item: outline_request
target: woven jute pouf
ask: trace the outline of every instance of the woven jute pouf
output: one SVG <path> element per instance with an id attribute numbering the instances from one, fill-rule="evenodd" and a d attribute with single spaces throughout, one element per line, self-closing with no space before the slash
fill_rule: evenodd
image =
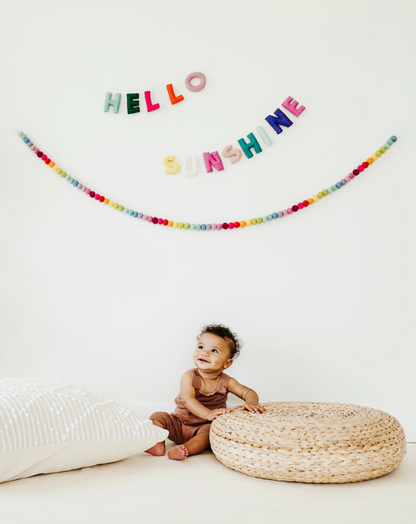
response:
<path id="1" fill-rule="evenodd" d="M 210 432 L 211 448 L 218 460 L 228 467 L 251 476 L 267 479 L 293 482 L 316 483 L 345 483 L 373 479 L 390 473 L 400 464 L 406 452 L 405 434 L 398 420 L 387 413 L 372 408 L 349 404 L 312 402 L 275 402 L 259 404 L 268 410 L 261 414 L 242 411 L 240 406 L 230 409 L 229 413 L 221 415 L 212 422 Z"/>

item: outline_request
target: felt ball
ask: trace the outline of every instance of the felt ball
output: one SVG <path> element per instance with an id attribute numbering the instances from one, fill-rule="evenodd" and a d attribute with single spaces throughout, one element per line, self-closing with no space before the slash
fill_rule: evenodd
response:
<path id="1" fill-rule="evenodd" d="M 153 217 L 151 221 L 154 223 L 152 224 L 157 224 L 158 223 L 158 219 L 155 217 Z"/>
<path id="2" fill-rule="evenodd" d="M 52 161 L 48 163 L 48 166 L 51 168 L 55 166 L 55 163 Z"/>
<path id="3" fill-rule="evenodd" d="M 308 201 L 309 205 L 312 205 L 314 202 L 313 198 L 309 198 Z"/>
<path id="4" fill-rule="evenodd" d="M 99 194 L 95 194 L 95 198 L 94 196 L 95 200 L 99 200 L 100 199 L 100 195 Z"/>
<path id="5" fill-rule="evenodd" d="M 309 204 L 308 200 L 304 200 L 302 203 L 304 207 L 308 207 L 309 205 Z"/>
<path id="6" fill-rule="evenodd" d="M 244 228 L 246 226 L 246 222 L 245 221 L 241 221 L 240 223 L 240 227 Z"/>
<path id="7" fill-rule="evenodd" d="M 380 150 L 383 154 L 387 149 L 387 148 L 383 146 L 383 147 L 380 148 Z"/>
<path id="8" fill-rule="evenodd" d="M 297 209 L 303 209 L 304 205 L 303 207 L 303 203 L 298 203 L 297 207 L 299 208 Z"/>
<path id="9" fill-rule="evenodd" d="M 386 149 L 390 148 L 391 143 L 390 145 L 388 142 L 386 142 L 383 147 L 387 148 Z"/>
<path id="10" fill-rule="evenodd" d="M 168 221 L 168 227 L 172 227 L 173 226 L 173 222 L 172 221 Z"/>
<path id="11" fill-rule="evenodd" d="M 369 162 L 363 162 L 363 163 L 362 165 L 364 169 L 368 168 L 369 166 Z"/>
<path id="12" fill-rule="evenodd" d="M 346 183 L 347 183 L 345 179 L 343 179 L 340 181 L 342 185 L 346 185 Z"/>
<path id="13" fill-rule="evenodd" d="M 343 183 L 339 182 L 337 183 L 336 184 L 336 185 L 338 189 L 342 188 L 342 184 Z"/>
<path id="14" fill-rule="evenodd" d="M 31 141 L 30 140 L 30 139 L 26 137 L 25 139 L 24 137 L 24 141 L 26 144 Z"/>
<path id="15" fill-rule="evenodd" d="M 79 182 L 76 180 L 75 179 L 72 183 L 73 186 L 76 187 L 78 186 Z"/>
<path id="16" fill-rule="evenodd" d="M 281 211 L 278 212 L 278 217 L 280 218 L 284 216 L 283 212 Z"/>
<path id="17" fill-rule="evenodd" d="M 293 213 L 293 211 L 290 207 L 289 209 L 288 207 L 287 212 L 289 215 Z"/>
<path id="18" fill-rule="evenodd" d="M 139 219 L 143 218 L 143 214 L 140 212 L 138 212 L 137 216 Z"/>
<path id="19" fill-rule="evenodd" d="M 318 195 L 315 195 L 311 198 L 313 198 L 314 202 L 317 202 L 319 199 Z"/>
<path id="20" fill-rule="evenodd" d="M 46 163 L 44 164 L 48 164 L 52 161 L 48 158 L 46 158 L 44 162 Z"/>
<path id="21" fill-rule="evenodd" d="M 110 200 L 108 204 L 111 208 L 112 207 L 114 206 L 114 202 Z"/>
<path id="22" fill-rule="evenodd" d="M 70 177 L 68 177 L 69 184 L 70 182 L 72 184 L 74 180 L 74 178 Z"/>
<path id="23" fill-rule="evenodd" d="M 138 217 L 138 213 L 136 212 L 134 212 L 133 215 L 134 218 L 137 218 Z M 105 200 L 104 203 L 106 203 Z"/>
<path id="24" fill-rule="evenodd" d="M 387 142 L 390 146 L 391 145 L 394 143 L 392 139 L 391 138 L 387 140 Z"/>
<path id="25" fill-rule="evenodd" d="M 227 223 L 224 222 L 222 225 L 223 230 L 224 229 L 228 229 L 228 227 L 229 227 Z"/>
<path id="26" fill-rule="evenodd" d="M 201 230 L 201 225 L 200 224 L 196 224 L 196 230 Z"/>
<path id="27" fill-rule="evenodd" d="M 206 230 L 206 225 L 204 224 L 202 224 L 201 227 L 202 230 Z"/>
<path id="28" fill-rule="evenodd" d="M 211 224 L 207 224 L 206 227 L 207 230 L 211 230 Z"/>
<path id="29" fill-rule="evenodd" d="M 277 219 L 278 217 L 277 213 L 275 211 L 272 215 L 273 219 Z"/>
<path id="30" fill-rule="evenodd" d="M 195 224 L 192 223 L 190 226 L 191 227 L 189 228 L 194 230 L 195 228 Z"/>
<path id="31" fill-rule="evenodd" d="M 133 216 L 135 212 L 133 210 L 129 210 L 128 214 L 131 216 Z"/>
<path id="32" fill-rule="evenodd" d="M 163 224 L 163 219 L 161 218 L 158 219 L 158 224 Z"/>
<path id="33" fill-rule="evenodd" d="M 163 223 L 164 226 L 167 226 L 169 222 L 167 219 L 164 219 L 162 223 Z"/>
<path id="34" fill-rule="evenodd" d="M 361 165 L 358 166 L 358 171 L 361 172 L 365 171 L 364 170 L 364 167 Z"/>
<path id="35" fill-rule="evenodd" d="M 351 173 L 348 175 L 351 180 L 356 177 L 355 176 L 353 173 L 352 173 Z"/>
<path id="36" fill-rule="evenodd" d="M 77 187 L 80 191 L 83 187 L 84 186 L 80 183 L 79 182 Z"/>
<path id="37" fill-rule="evenodd" d="M 41 158 L 43 161 L 47 159 L 47 155 L 43 154 L 42 154 Z"/>
<path id="38" fill-rule="evenodd" d="M 298 207 L 297 205 L 293 205 L 291 209 L 292 209 L 293 212 L 297 212 L 299 208 Z"/>
<path id="39" fill-rule="evenodd" d="M 175 228 L 178 228 L 178 223 L 175 221 L 173 224 L 174 229 Z"/>
<path id="40" fill-rule="evenodd" d="M 273 219 L 271 218 L 273 218 L 271 214 L 270 214 L 268 215 L 267 216 L 267 220 L 269 221 Z"/>
<path id="41" fill-rule="evenodd" d="M 222 229 L 222 225 L 221 224 L 217 224 L 216 229 L 217 227 L 217 231 L 218 230 Z"/>
<path id="42" fill-rule="evenodd" d="M 323 196 L 324 196 L 322 192 L 320 192 L 317 194 L 318 198 L 323 198 Z"/>
<path id="43" fill-rule="evenodd" d="M 91 198 L 95 197 L 95 192 L 94 191 L 90 191 L 89 195 Z"/>
<path id="44" fill-rule="evenodd" d="M 142 217 L 143 220 L 147 221 L 148 220 L 148 216 L 145 214 L 143 214 Z"/>
<path id="45" fill-rule="evenodd" d="M 147 216 L 147 220 L 148 222 L 152 222 L 153 221 L 153 217 L 149 216 Z"/>
<path id="46" fill-rule="evenodd" d="M 89 195 L 91 191 L 91 190 L 87 188 L 85 191 L 86 194 Z"/>
<path id="47" fill-rule="evenodd" d="M 377 157 L 380 157 L 382 154 L 383 153 L 379 150 L 377 150 L 375 154 L 376 154 Z"/>
<path id="48" fill-rule="evenodd" d="M 369 157 L 367 160 L 367 162 L 370 166 L 374 161 L 373 158 Z"/>
<path id="49" fill-rule="evenodd" d="M 34 144 L 29 140 L 27 143 L 27 146 L 30 147 Z"/>
<path id="50" fill-rule="evenodd" d="M 249 226 L 251 225 L 251 220 L 249 219 L 247 220 L 246 221 L 246 225 Z"/>
<path id="51" fill-rule="evenodd" d="M 185 223 L 184 226 L 185 229 L 190 229 L 190 224 L 189 223 Z"/>
<path id="52" fill-rule="evenodd" d="M 40 159 L 43 155 L 43 152 L 42 151 L 38 151 L 37 154 L 37 155 Z"/>
<path id="53" fill-rule="evenodd" d="M 233 229 L 234 227 L 234 223 L 232 222 L 231 221 L 228 225 L 229 229 Z"/>
<path id="54" fill-rule="evenodd" d="M 391 139 L 394 143 L 395 142 L 397 141 L 397 137 L 396 136 L 392 136 Z"/>
<path id="55" fill-rule="evenodd" d="M 325 197 L 328 193 L 328 190 L 326 189 L 325 188 L 322 192 Z"/>
<path id="56" fill-rule="evenodd" d="M 236 221 L 235 223 L 234 221 L 234 226 L 235 228 L 239 228 L 240 226 L 240 222 Z"/>
<path id="57" fill-rule="evenodd" d="M 130 211 L 126 208 L 123 208 L 123 212 L 124 214 L 128 214 L 129 212 Z"/>

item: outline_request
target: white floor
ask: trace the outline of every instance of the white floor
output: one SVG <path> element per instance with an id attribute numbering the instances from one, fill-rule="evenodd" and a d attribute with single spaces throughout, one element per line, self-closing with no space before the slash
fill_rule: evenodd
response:
<path id="1" fill-rule="evenodd" d="M 270 481 L 246 476 L 223 466 L 210 451 L 181 461 L 172 461 L 166 457 L 154 457 L 144 453 L 120 462 L 73 471 L 34 477 L 0 484 L 0 521 L 5 524 L 82 524 L 179 523 L 183 524 L 230 523 L 262 524 L 266 523 L 315 524 L 410 524 L 416 521 L 416 444 L 407 444 L 407 453 L 399 467 L 389 475 L 368 481 L 348 484 L 319 485 Z M 168 441 L 167 450 L 175 445 Z"/>

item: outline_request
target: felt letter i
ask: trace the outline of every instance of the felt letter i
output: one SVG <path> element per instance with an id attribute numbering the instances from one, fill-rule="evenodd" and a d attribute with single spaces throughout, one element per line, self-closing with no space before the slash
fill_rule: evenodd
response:
<path id="1" fill-rule="evenodd" d="M 151 98 L 150 91 L 146 91 L 145 94 L 145 99 L 147 107 L 147 111 L 150 112 L 156 110 L 160 108 L 160 104 L 152 104 Z"/>

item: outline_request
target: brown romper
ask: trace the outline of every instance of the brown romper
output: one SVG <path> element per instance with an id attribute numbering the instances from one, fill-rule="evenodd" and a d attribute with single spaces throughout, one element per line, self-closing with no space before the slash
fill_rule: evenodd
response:
<path id="1" fill-rule="evenodd" d="M 209 436 L 211 422 L 198 417 L 187 410 L 182 401 L 180 394 L 175 398 L 176 409 L 174 413 L 156 412 L 149 416 L 150 420 L 156 420 L 163 424 L 165 428 L 169 431 L 168 439 L 178 444 L 183 444 L 199 433 L 207 433 Z M 201 384 L 201 378 L 198 368 L 194 368 L 189 370 L 193 378 L 192 384 L 195 390 L 196 400 L 206 407 L 212 410 L 214 409 L 227 408 L 226 402 L 228 394 L 228 384 L 230 376 L 224 373 L 221 374 L 216 391 L 208 395 L 206 395 L 200 392 Z"/>

